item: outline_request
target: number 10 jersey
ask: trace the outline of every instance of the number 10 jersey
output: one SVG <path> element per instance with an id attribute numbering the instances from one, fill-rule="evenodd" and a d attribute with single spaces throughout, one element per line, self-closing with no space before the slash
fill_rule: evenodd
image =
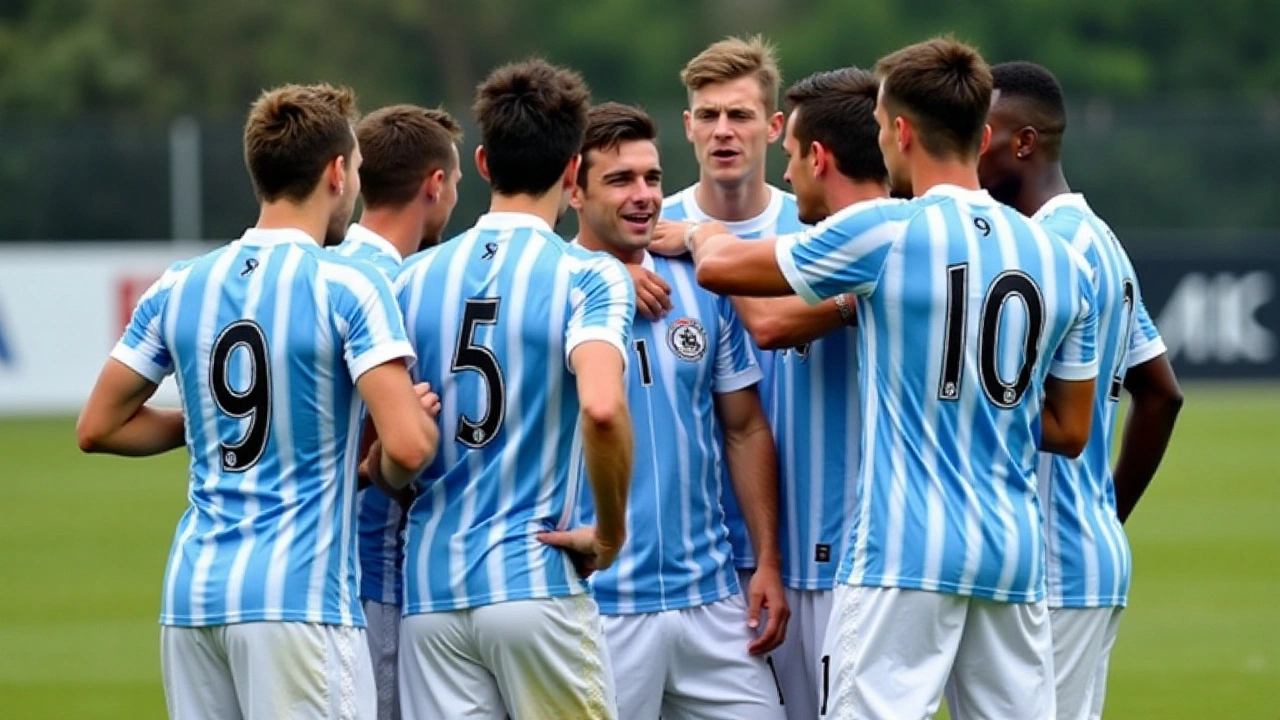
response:
<path id="1" fill-rule="evenodd" d="M 630 279 L 618 261 L 566 243 L 541 219 L 522 213 L 492 213 L 482 216 L 471 231 L 409 258 L 395 285 L 410 341 L 419 353 L 413 373 L 416 380 L 430 382 L 441 397 L 440 448 L 437 457 L 416 483 L 416 498 L 409 512 L 404 565 L 404 615 L 472 608 L 505 601 L 560 597 L 587 592 L 565 552 L 538 542 L 537 532 L 568 528 L 578 494 L 583 453 L 576 382 L 567 364 L 570 353 L 583 342 L 607 341 L 626 359 L 635 299 Z"/>
<path id="2" fill-rule="evenodd" d="M 413 356 L 387 281 L 375 271 L 328 252 L 302 231 L 249 229 L 242 238 L 201 257 L 174 265 L 145 293 L 111 356 L 157 384 L 169 373 L 176 376 L 184 413 L 186 443 L 190 453 L 190 506 L 179 523 L 164 582 L 161 624 L 192 627 L 259 621 L 283 621 L 365 626 L 356 585 L 356 471 L 361 409 L 354 383 L 363 373 L 383 363 Z"/>

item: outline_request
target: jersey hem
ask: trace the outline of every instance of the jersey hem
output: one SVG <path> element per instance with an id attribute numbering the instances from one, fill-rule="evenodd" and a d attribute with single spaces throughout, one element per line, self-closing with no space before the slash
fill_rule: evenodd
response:
<path id="1" fill-rule="evenodd" d="M 1127 607 L 1127 596 L 1106 598 L 1089 598 L 1073 596 L 1069 597 L 1050 597 L 1046 599 L 1049 609 L 1091 609 L 1122 608 Z"/>
<path id="2" fill-rule="evenodd" d="M 647 614 L 700 607 L 716 603 L 734 596 L 732 591 L 723 592 L 716 590 L 704 594 L 696 598 L 690 598 L 686 597 L 679 600 L 649 600 L 644 602 L 632 604 L 632 609 L 626 610 L 620 610 L 601 599 L 600 594 L 596 591 L 596 600 L 601 616 L 625 616 Z M 737 584 L 735 576 L 733 584 Z"/>
<path id="3" fill-rule="evenodd" d="M 998 591 L 993 588 L 946 582 L 928 584 L 918 579 L 900 579 L 896 581 L 887 581 L 880 577 L 864 576 L 860 578 L 848 578 L 838 581 L 844 584 L 858 586 L 902 589 L 947 594 L 1013 604 L 1026 604 L 1039 602 L 1045 599 L 1045 591 L 1016 592 L 1012 591 Z"/>
<path id="4" fill-rule="evenodd" d="M 468 597 L 461 600 L 452 600 L 444 602 L 410 603 L 403 607 L 402 616 L 407 617 L 411 615 L 466 610 L 508 602 L 531 600 L 549 600 L 590 594 L 584 588 L 561 585 L 548 588 L 539 594 L 529 590 L 502 595 L 490 594 Z"/>
<path id="5" fill-rule="evenodd" d="M 318 617 L 302 612 L 270 613 L 263 611 L 235 614 L 223 614 L 207 616 L 198 620 L 190 616 L 162 614 L 159 625 L 177 627 L 211 627 L 259 622 L 299 623 L 361 628 L 366 628 L 361 609 L 359 613 L 362 617 L 345 619 L 340 614 L 329 612 L 323 613 Z"/>
<path id="6" fill-rule="evenodd" d="M 782 579 L 784 587 L 795 590 L 814 591 L 826 591 L 833 590 L 837 583 L 834 575 L 830 578 L 805 578 L 789 577 L 784 575 Z"/>

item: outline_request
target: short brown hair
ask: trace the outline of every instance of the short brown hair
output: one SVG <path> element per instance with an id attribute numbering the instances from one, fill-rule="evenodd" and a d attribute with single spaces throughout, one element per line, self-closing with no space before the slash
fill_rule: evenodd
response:
<path id="1" fill-rule="evenodd" d="M 690 93 L 710 84 L 728 82 L 746 76 L 754 77 L 760 85 L 766 110 L 771 113 L 777 109 L 781 75 L 776 59 L 774 47 L 758 34 L 749 38 L 730 37 L 712 44 L 688 62 L 681 72 L 680 78 Z"/>
<path id="2" fill-rule="evenodd" d="M 837 169 L 852 180 L 886 182 L 887 172 L 878 142 L 879 130 L 874 111 L 879 85 L 874 75 L 868 71 L 850 67 L 813 74 L 794 84 L 786 91 L 786 101 L 793 111 L 802 110 L 793 121 L 795 135 L 799 143 L 801 156 L 807 156 L 814 141 L 820 143 L 834 155 Z"/>
<path id="3" fill-rule="evenodd" d="M 401 206 L 414 198 L 426 177 L 437 170 L 452 172 L 455 162 L 453 146 L 462 139 L 462 128 L 446 111 L 403 104 L 379 109 L 363 118 L 355 129 L 363 158 L 361 169 L 362 198 L 366 207 Z"/>
<path id="4" fill-rule="evenodd" d="M 536 196 L 544 194 L 553 187 L 581 146 L 590 96 L 587 86 L 578 72 L 552 65 L 539 57 L 498 67 L 478 86 L 473 110 L 480 128 L 492 190 L 503 195 L 527 194 Z"/>
<path id="5" fill-rule="evenodd" d="M 881 78 L 883 100 L 890 115 L 904 115 L 915 125 L 924 149 L 931 155 L 940 158 L 954 157 L 969 158 L 976 156 L 980 150 L 992 94 L 993 81 L 990 69 L 977 50 L 948 36 L 935 38 L 903 48 L 881 59 L 876 66 L 876 73 Z"/>
<path id="6" fill-rule="evenodd" d="M 615 102 L 607 102 L 591 108 L 588 112 L 584 139 L 581 149 L 583 159 L 579 169 L 578 184 L 585 188 L 587 183 L 588 163 L 588 153 L 593 150 L 606 151 L 616 148 L 623 142 L 642 140 L 654 141 L 657 137 L 657 129 L 652 117 L 640 108 Z"/>
<path id="7" fill-rule="evenodd" d="M 352 127 L 358 117 L 354 93 L 348 87 L 335 87 L 327 84 L 305 85 L 290 84 L 263 92 L 252 105 L 244 130 L 245 158 L 257 198 L 267 202 L 285 199 L 300 202 L 306 199 L 316 187 L 325 166 L 339 155 L 349 160 L 356 145 Z"/>

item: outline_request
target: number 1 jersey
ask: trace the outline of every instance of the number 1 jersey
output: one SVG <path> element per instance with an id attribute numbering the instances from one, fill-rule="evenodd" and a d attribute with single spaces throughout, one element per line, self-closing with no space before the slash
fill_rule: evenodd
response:
<path id="1" fill-rule="evenodd" d="M 869 201 L 841 210 L 809 231 L 778 239 L 778 264 L 795 291 L 812 303 L 848 291 L 858 296 L 863 414 L 862 455 L 850 541 L 837 578 L 848 584 L 927 590 L 1012 602 L 1037 602 L 1045 596 L 1044 542 L 1035 473 L 1044 383 L 1047 373 L 1068 381 L 1093 379 L 1097 371 L 1093 290 L 1087 264 L 1068 244 L 984 193 L 943 184 L 910 201 Z"/>
<path id="2" fill-rule="evenodd" d="M 409 258 L 395 285 L 411 344 L 421 352 L 413 372 L 416 380 L 430 382 L 442 398 L 438 457 L 417 481 L 406 534 L 404 615 L 448 611 L 513 600 L 559 597 L 587 592 L 565 551 L 539 543 L 537 532 L 569 527 L 578 495 L 583 454 L 576 380 L 568 367 L 568 355 L 583 342 L 604 341 L 626 358 L 635 298 L 629 277 L 618 261 L 569 244 L 537 217 L 520 213 L 492 213 L 482 216 L 473 229 L 452 240 Z"/>
<path id="3" fill-rule="evenodd" d="M 362 406 L 353 384 L 363 373 L 383 363 L 413 356 L 387 281 L 374 270 L 326 251 L 302 231 L 249 229 L 241 239 L 201 257 L 172 266 L 143 296 L 112 356 L 156 384 L 173 372 L 182 400 L 190 462 L 190 506 L 179 523 L 164 582 L 161 623 L 179 626 L 206 626 L 255 621 L 286 621 L 364 626 L 356 584 L 356 467 Z"/>

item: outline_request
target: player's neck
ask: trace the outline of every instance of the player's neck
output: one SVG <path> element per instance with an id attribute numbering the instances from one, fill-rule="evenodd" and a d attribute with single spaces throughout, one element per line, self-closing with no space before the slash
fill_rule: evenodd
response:
<path id="1" fill-rule="evenodd" d="M 921 152 L 913 160 L 911 169 L 912 189 L 914 197 L 920 197 L 933 187 L 940 185 L 953 185 L 965 189 L 977 191 L 981 189 L 978 177 L 976 156 L 971 162 L 948 159 L 935 159 Z"/>
<path id="2" fill-rule="evenodd" d="M 582 217 L 579 213 L 579 233 L 576 241 L 585 249 L 608 254 L 625 264 L 632 265 L 642 265 L 645 251 L 641 249 L 628 251 L 609 244 L 596 235 L 586 223 L 582 221 Z"/>
<path id="3" fill-rule="evenodd" d="M 1066 180 L 1060 164 L 1055 162 L 1047 165 L 1040 172 L 1026 178 L 1019 193 L 1017 200 L 1017 209 L 1029 217 L 1039 210 L 1046 202 L 1059 195 L 1071 192 L 1070 187 Z"/>
<path id="4" fill-rule="evenodd" d="M 360 225 L 389 241 L 404 259 L 416 252 L 421 242 L 423 224 L 421 217 L 415 217 L 418 213 L 406 208 L 370 210 L 366 208 L 359 221 Z"/>
<path id="5" fill-rule="evenodd" d="M 888 187 L 882 182 L 853 180 L 843 176 L 839 176 L 828 182 L 827 191 L 827 204 L 833 213 L 860 202 L 875 199 L 881 199 L 889 197 Z"/>
<path id="6" fill-rule="evenodd" d="M 526 194 L 506 195 L 495 193 L 491 196 L 490 213 L 521 213 L 535 216 L 543 220 L 550 227 L 554 229 L 560 216 L 562 193 L 558 187 L 554 187 L 541 196 L 534 196 Z"/>
<path id="7" fill-rule="evenodd" d="M 287 200 L 263 203 L 260 207 L 260 214 L 254 226 L 259 229 L 295 229 L 303 231 L 319 245 L 323 246 L 330 217 L 328 208 L 322 207 L 313 197 L 300 205 Z"/>
<path id="8" fill-rule="evenodd" d="M 716 182 L 703 173 L 695 192 L 695 199 L 700 209 L 713 219 L 723 222 L 738 222 L 748 220 L 758 216 L 766 210 L 771 200 L 771 195 L 762 169 L 733 185 L 725 185 Z"/>

